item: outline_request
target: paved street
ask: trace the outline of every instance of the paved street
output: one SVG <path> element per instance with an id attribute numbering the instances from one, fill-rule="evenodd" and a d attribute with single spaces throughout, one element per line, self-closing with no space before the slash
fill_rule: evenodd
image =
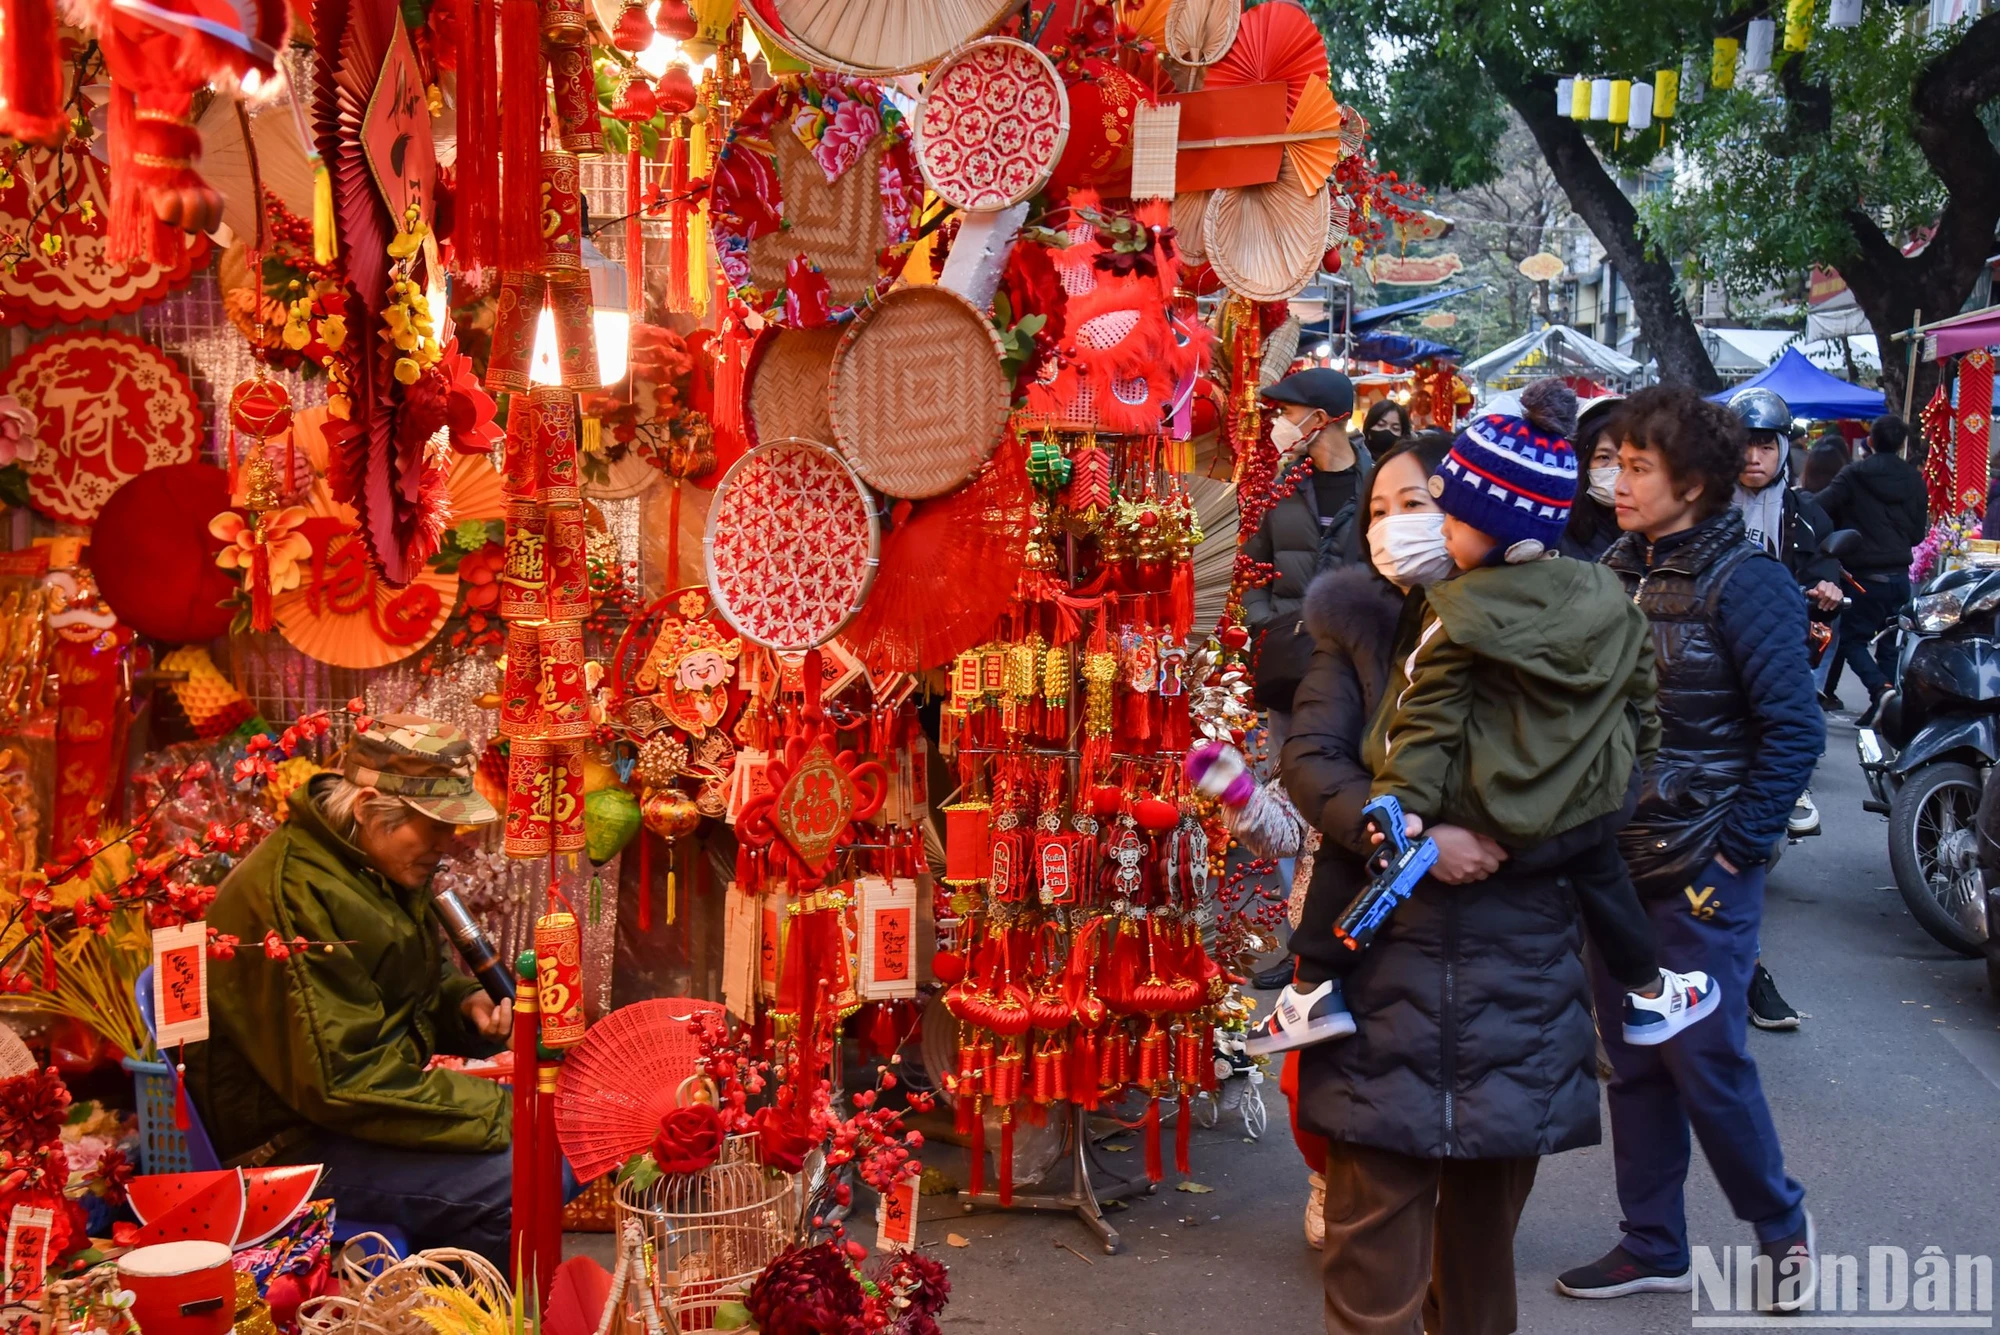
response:
<path id="1" fill-rule="evenodd" d="M 1933 1242 L 1947 1254 L 2000 1252 L 2000 1004 L 1987 992 L 1982 967 L 1942 950 L 1913 922 L 1890 884 L 1884 818 L 1863 813 L 1850 714 L 1830 719 L 1829 749 L 1814 786 L 1827 833 L 1790 848 L 1771 880 L 1764 955 L 1786 997 L 1809 1017 L 1799 1032 L 1751 1035 L 1793 1173 L 1806 1185 L 1823 1249 L 1864 1255 L 1870 1245 L 1901 1245 L 1912 1258 Z M 970 1245 L 943 1249 L 955 1285 L 947 1330 L 1010 1332 L 1084 1331 L 1166 1335 L 1307 1335 L 1322 1328 L 1316 1259 L 1299 1236 L 1306 1175 L 1283 1126 L 1284 1104 L 1273 1083 L 1266 1086 L 1273 1121 L 1263 1141 L 1248 1144 L 1236 1119 L 1195 1134 L 1192 1177 L 1212 1193 L 1179 1193 L 1172 1175 L 1159 1191 L 1113 1216 L 1127 1243 L 1124 1255 L 1105 1256 L 1082 1226 L 1063 1216 L 946 1213 L 946 1200 L 927 1200 L 924 1235 L 933 1242 L 956 1230 Z M 1600 1254 L 1617 1239 L 1609 1145 L 1545 1160 L 1518 1239 L 1523 1331 L 1641 1334 L 1689 1331 L 1689 1299 L 1673 1294 L 1580 1304 L 1552 1292 L 1556 1272 Z M 1751 1242 L 1699 1161 L 1689 1185 L 1693 1241 L 1717 1247 Z M 1129 1152 L 1107 1156 L 1124 1172 L 1140 1169 L 1137 1137 Z"/>

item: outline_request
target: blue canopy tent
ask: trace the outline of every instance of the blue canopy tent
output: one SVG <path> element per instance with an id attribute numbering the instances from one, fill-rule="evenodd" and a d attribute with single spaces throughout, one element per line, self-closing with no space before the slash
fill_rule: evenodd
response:
<path id="1" fill-rule="evenodd" d="M 1871 419 L 1887 411 L 1883 393 L 1855 386 L 1813 365 L 1796 347 L 1787 347 L 1769 369 L 1723 392 L 1708 397 L 1720 403 L 1749 388 L 1769 389 L 1784 399 L 1795 417 L 1814 420 Z"/>
<path id="2" fill-rule="evenodd" d="M 1445 344 L 1422 338 L 1392 333 L 1377 332 L 1363 335 L 1356 340 L 1349 354 L 1353 359 L 1383 362 L 1398 366 L 1409 367 L 1429 358 L 1444 356 L 1457 360 L 1463 357 L 1462 351 Z"/>

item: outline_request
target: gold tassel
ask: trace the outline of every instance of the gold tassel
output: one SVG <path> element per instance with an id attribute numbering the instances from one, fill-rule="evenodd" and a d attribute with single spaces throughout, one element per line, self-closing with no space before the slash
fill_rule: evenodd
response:
<path id="1" fill-rule="evenodd" d="M 601 449 L 601 420 L 594 416 L 585 416 L 582 420 L 579 447 L 583 453 L 595 454 Z"/>
<path id="2" fill-rule="evenodd" d="M 316 163 L 314 170 L 313 205 L 313 240 L 315 263 L 321 265 L 329 264 L 338 256 L 338 250 L 330 172 L 323 163 Z"/>

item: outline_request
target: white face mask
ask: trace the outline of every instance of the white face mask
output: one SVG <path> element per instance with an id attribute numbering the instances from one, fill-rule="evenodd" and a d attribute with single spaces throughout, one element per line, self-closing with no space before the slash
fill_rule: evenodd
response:
<path id="1" fill-rule="evenodd" d="M 1446 548 L 1442 534 L 1443 512 L 1408 512 L 1383 516 L 1369 528 L 1368 538 L 1373 566 L 1389 581 L 1405 589 L 1435 583 L 1451 575 L 1456 570 L 1456 563 Z"/>
<path id="2" fill-rule="evenodd" d="M 1271 438 L 1282 462 L 1290 459 L 1309 438 L 1308 434 L 1300 423 L 1294 421 L 1288 416 L 1280 413 L 1273 422 L 1271 429 Z"/>
<path id="3" fill-rule="evenodd" d="M 1619 466 L 1613 465 L 1606 467 L 1593 467 L 1588 470 L 1588 480 L 1587 493 L 1590 497 L 1606 507 L 1615 507 L 1614 487 L 1621 471 Z"/>

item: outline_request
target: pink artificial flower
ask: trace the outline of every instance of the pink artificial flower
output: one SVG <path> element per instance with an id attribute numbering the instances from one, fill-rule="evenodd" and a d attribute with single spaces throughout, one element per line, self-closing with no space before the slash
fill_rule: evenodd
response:
<path id="1" fill-rule="evenodd" d="M 835 181 L 859 160 L 881 130 L 880 114 L 874 108 L 851 98 L 838 101 L 822 128 L 819 141 L 813 148 L 813 155 L 831 183 Z"/>
<path id="2" fill-rule="evenodd" d="M 39 424 L 36 415 L 11 395 L 0 395 L 0 466 L 33 462 L 38 452 L 38 442 L 36 434 Z"/>

